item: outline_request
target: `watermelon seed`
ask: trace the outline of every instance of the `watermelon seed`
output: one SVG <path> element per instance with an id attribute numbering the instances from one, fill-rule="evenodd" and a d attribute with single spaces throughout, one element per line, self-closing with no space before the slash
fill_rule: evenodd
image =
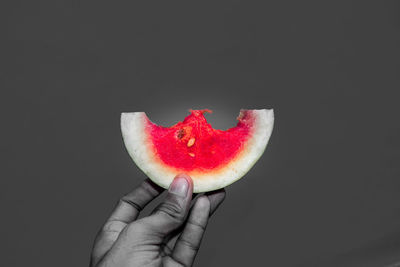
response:
<path id="1" fill-rule="evenodd" d="M 193 153 L 189 153 L 188 152 L 189 156 L 194 157 L 196 155 Z"/>
<path id="2" fill-rule="evenodd" d="M 191 137 L 193 138 L 190 138 L 187 144 L 188 147 L 194 146 L 193 145 L 195 142 L 195 138 Z"/>

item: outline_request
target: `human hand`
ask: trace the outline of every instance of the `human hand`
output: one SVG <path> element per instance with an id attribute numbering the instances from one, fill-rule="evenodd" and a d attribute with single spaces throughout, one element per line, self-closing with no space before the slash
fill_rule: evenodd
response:
<path id="1" fill-rule="evenodd" d="M 130 193 L 122 197 L 112 214 L 96 237 L 91 257 L 90 267 L 130 267 L 143 266 L 156 267 L 160 266 L 173 267 L 192 266 L 195 257 L 199 248 L 209 218 L 226 197 L 224 189 L 205 194 L 194 201 L 194 205 L 190 208 L 193 191 L 193 183 L 190 177 L 184 174 L 179 174 L 174 179 L 163 202 L 154 210 L 150 216 L 137 220 L 140 211 L 163 191 L 163 189 L 147 179 L 137 188 Z"/>

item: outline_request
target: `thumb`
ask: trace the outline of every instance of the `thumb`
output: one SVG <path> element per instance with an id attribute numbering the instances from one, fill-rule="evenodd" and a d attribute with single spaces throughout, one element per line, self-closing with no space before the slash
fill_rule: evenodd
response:
<path id="1" fill-rule="evenodd" d="M 149 231 L 162 238 L 166 236 L 183 224 L 187 216 L 192 198 L 193 190 L 193 182 L 189 175 L 183 174 L 178 174 L 174 179 L 169 188 L 168 193 L 165 199 L 153 212 L 150 216 L 145 219 Z"/>

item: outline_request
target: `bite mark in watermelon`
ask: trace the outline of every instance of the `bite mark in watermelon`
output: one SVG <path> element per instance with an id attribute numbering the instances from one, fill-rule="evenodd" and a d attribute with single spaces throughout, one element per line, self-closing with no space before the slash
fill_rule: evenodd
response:
<path id="1" fill-rule="evenodd" d="M 213 129 L 204 116 L 205 112 L 212 112 L 206 109 L 202 110 L 190 110 L 191 114 L 182 121 L 170 127 L 159 126 L 149 120 L 144 112 L 121 113 L 121 129 L 126 148 L 133 160 L 144 173 L 157 184 L 167 189 L 176 174 L 184 172 L 191 176 L 194 184 L 194 192 L 205 192 L 222 188 L 234 182 L 244 176 L 262 155 L 266 147 L 273 129 L 274 117 L 273 110 L 241 110 L 238 119 L 237 125 L 227 130 Z"/>

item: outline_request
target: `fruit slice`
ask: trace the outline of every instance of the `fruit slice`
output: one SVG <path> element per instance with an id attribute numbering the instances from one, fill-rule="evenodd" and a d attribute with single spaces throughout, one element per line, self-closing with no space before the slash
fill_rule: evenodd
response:
<path id="1" fill-rule="evenodd" d="M 167 189 L 175 175 L 182 172 L 189 174 L 192 178 L 194 183 L 194 192 L 205 192 L 222 188 L 236 181 L 246 174 L 264 152 L 273 129 L 274 117 L 273 110 L 260 109 L 262 110 L 241 110 L 238 118 L 238 125 L 225 131 L 212 128 L 206 120 L 203 114 L 211 110 L 190 110 L 191 114 L 187 116 L 184 120 L 170 127 L 159 126 L 150 121 L 144 112 L 121 113 L 121 129 L 126 148 L 133 160 L 144 173 L 157 184 Z"/>

